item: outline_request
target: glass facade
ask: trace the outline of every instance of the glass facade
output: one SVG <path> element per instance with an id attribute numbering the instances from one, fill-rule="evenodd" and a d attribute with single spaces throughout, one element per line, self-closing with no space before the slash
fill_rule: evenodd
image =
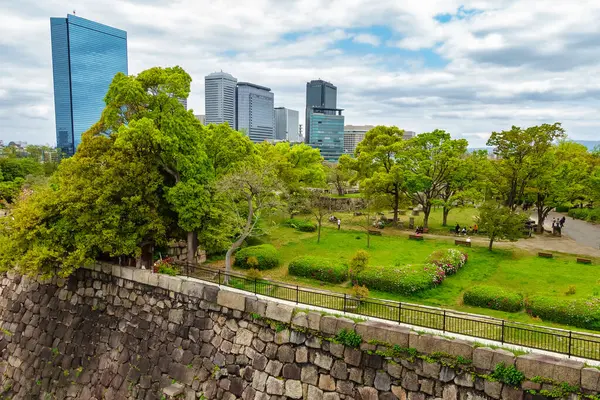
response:
<path id="1" fill-rule="evenodd" d="M 329 113 L 322 112 L 323 110 L 315 109 L 310 115 L 310 126 L 311 136 L 309 144 L 313 147 L 320 149 L 321 155 L 326 161 L 337 162 L 339 158 L 344 152 L 344 116 L 341 115 L 341 110 L 326 110 L 328 111 L 335 111 L 335 113 L 327 112 Z"/>
<path id="2" fill-rule="evenodd" d="M 235 95 L 236 91 L 237 79 L 228 73 L 220 72 L 216 72 L 210 74 L 205 77 L 205 124 L 213 123 L 220 124 L 227 122 L 229 126 L 235 129 L 236 111 L 236 100 Z"/>
<path id="3" fill-rule="evenodd" d="M 236 126 L 238 131 L 244 132 L 252 141 L 257 143 L 262 141 L 275 139 L 274 100 L 274 95 L 269 88 L 245 82 L 240 82 L 237 86 L 237 102 L 236 106 L 237 110 L 237 121 Z"/>
<path id="4" fill-rule="evenodd" d="M 51 33 L 57 146 L 68 156 L 73 155 L 81 140 L 81 135 L 98 121 L 105 106 L 104 99 L 112 79 L 119 72 L 128 74 L 127 43 L 127 32 L 68 14 L 67 18 L 51 18 Z"/>
<path id="5" fill-rule="evenodd" d="M 320 80 L 314 80 L 307 82 L 306 95 L 305 133 L 305 139 L 306 143 L 311 143 L 310 134 L 310 115 L 315 107 L 331 109 L 336 109 L 337 105 L 337 87 L 330 83 L 319 79 Z"/>
<path id="6" fill-rule="evenodd" d="M 286 140 L 290 142 L 299 142 L 299 115 L 298 111 L 293 110 L 283 107 L 275 108 L 275 138 L 278 140 Z"/>

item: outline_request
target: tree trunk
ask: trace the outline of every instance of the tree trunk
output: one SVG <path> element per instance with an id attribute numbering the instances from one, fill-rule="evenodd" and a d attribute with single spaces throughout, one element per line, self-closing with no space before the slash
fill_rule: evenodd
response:
<path id="1" fill-rule="evenodd" d="M 318 220 L 318 236 L 317 243 L 320 243 L 321 231 L 321 220 Z"/>
<path id="2" fill-rule="evenodd" d="M 447 219 L 450 209 L 445 206 L 443 208 L 443 219 L 442 226 L 447 226 Z"/>
<path id="3" fill-rule="evenodd" d="M 428 228 L 428 220 L 431 210 L 431 204 L 426 204 L 423 208 L 424 217 L 423 218 L 423 228 Z"/>
<path id="4" fill-rule="evenodd" d="M 397 189 L 394 196 L 394 215 L 393 220 L 395 225 L 396 225 L 398 221 L 398 217 L 399 199 L 399 192 Z"/>
<path id="5" fill-rule="evenodd" d="M 538 224 L 538 233 L 543 234 L 544 232 L 544 226 L 545 216 L 543 211 L 543 207 L 539 207 L 537 204 Z"/>
<path id="6" fill-rule="evenodd" d="M 492 251 L 493 241 L 494 243 L 494 238 L 492 238 L 494 237 L 490 238 L 490 240 L 488 248 L 489 251 Z"/>
<path id="7" fill-rule="evenodd" d="M 252 231 L 252 223 L 254 210 L 252 200 L 253 202 L 253 198 L 252 194 L 247 196 L 248 204 L 248 215 L 245 227 L 240 236 L 232 245 L 228 250 L 226 254 L 225 265 L 225 272 L 227 273 L 231 271 L 231 257 L 234 251 L 239 247 Z M 225 274 L 224 283 L 227 284 L 229 280 L 228 276 L 229 275 Z"/>
<path id="8" fill-rule="evenodd" d="M 368 213 L 367 212 L 366 220 L 367 238 L 367 248 L 370 248 L 370 231 L 369 233 L 370 227 L 370 217 Z"/>
<path id="9" fill-rule="evenodd" d="M 338 183 L 337 185 L 336 183 L 336 188 L 339 196 L 343 196 L 344 194 L 344 189 L 342 185 Z"/>
<path id="10" fill-rule="evenodd" d="M 197 242 L 197 234 L 194 232 L 188 232 L 187 235 L 187 264 L 190 265 L 194 265 L 196 264 L 196 260 Z"/>

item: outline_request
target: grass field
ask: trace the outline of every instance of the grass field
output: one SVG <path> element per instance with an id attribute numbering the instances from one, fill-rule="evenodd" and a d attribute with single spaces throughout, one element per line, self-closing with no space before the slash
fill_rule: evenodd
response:
<path id="1" fill-rule="evenodd" d="M 371 290 L 370 297 L 403 301 L 450 308 L 462 311 L 488 315 L 519 322 L 542 323 L 523 312 L 519 313 L 510 313 L 462 305 L 462 292 L 476 283 L 510 288 L 520 292 L 526 296 L 538 294 L 567 298 L 577 298 L 600 294 L 600 266 L 577 264 L 573 255 L 559 255 L 554 259 L 544 259 L 524 251 L 499 249 L 489 252 L 486 247 L 474 245 L 463 250 L 470 256 L 467 265 L 455 275 L 448 278 L 439 287 L 411 296 L 404 296 Z M 454 246 L 451 239 L 432 239 L 419 242 L 408 240 L 408 235 L 388 236 L 371 236 L 371 248 L 366 248 L 366 232 L 358 230 L 337 230 L 333 224 L 325 223 L 322 232 L 321 243 L 316 243 L 316 233 L 302 233 L 286 227 L 274 227 L 263 240 L 272 243 L 281 251 L 283 264 L 274 270 L 264 271 L 263 276 L 267 278 L 312 287 L 349 293 L 351 289 L 348 283 L 333 285 L 306 278 L 299 278 L 287 275 L 287 264 L 296 257 L 307 254 L 326 257 L 347 262 L 358 249 L 366 249 L 370 255 L 370 265 L 387 266 L 424 262 L 433 251 Z M 459 212 L 452 220 L 468 218 L 473 209 Z M 565 293 L 571 284 L 576 287 L 576 293 L 567 297 Z M 436 222 L 437 216 L 434 212 L 432 223 L 441 223 L 441 218 Z M 548 326 L 565 327 L 556 324 L 543 323 Z"/>

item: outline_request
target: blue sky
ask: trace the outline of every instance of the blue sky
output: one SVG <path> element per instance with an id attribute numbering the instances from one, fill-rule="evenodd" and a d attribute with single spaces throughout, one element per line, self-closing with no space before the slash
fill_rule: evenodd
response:
<path id="1" fill-rule="evenodd" d="M 314 1 L 258 0 L 244 3 L 236 0 L 209 1 L 125 0 L 68 1 L 62 0 L 23 0 L 0 4 L 0 127 L 0 140 L 25 140 L 31 143 L 53 143 L 55 139 L 49 17 L 64 16 L 75 7 L 79 16 L 126 30 L 128 34 L 130 73 L 136 73 L 153 66 L 181 65 L 193 77 L 192 92 L 187 104 L 198 114 L 204 114 L 204 76 L 220 69 L 238 78 L 273 88 L 276 105 L 304 111 L 305 85 L 308 80 L 322 78 L 338 85 L 338 106 L 345 109 L 346 124 L 386 124 L 420 132 L 443 128 L 454 136 L 468 139 L 472 146 L 482 146 L 491 132 L 521 126 L 560 121 L 572 138 L 595 140 L 600 130 L 600 26 L 600 2 L 588 0 L 574 2 L 548 1 L 552 6 L 540 7 L 534 2 L 510 0 L 423 0 L 414 2 L 351 0 L 321 1 L 317 12 Z"/>

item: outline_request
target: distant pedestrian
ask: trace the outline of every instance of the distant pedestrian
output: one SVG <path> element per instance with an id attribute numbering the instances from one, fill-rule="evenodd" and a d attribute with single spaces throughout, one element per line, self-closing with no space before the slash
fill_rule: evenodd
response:
<path id="1" fill-rule="evenodd" d="M 466 227 L 463 227 L 462 230 L 462 235 L 465 236 L 467 235 L 467 231 Z"/>
<path id="2" fill-rule="evenodd" d="M 340 230 L 341 226 L 341 219 L 338 218 L 337 221 L 338 230 Z"/>
<path id="3" fill-rule="evenodd" d="M 476 223 L 473 228 L 474 235 L 475 234 L 479 233 L 478 232 L 478 226 Z"/>
<path id="4" fill-rule="evenodd" d="M 458 236 L 460 232 L 460 227 L 458 223 L 457 223 L 455 227 L 455 234 Z"/>
<path id="5" fill-rule="evenodd" d="M 566 217 L 564 215 L 560 220 L 560 226 L 561 230 L 563 228 L 566 221 Z"/>

